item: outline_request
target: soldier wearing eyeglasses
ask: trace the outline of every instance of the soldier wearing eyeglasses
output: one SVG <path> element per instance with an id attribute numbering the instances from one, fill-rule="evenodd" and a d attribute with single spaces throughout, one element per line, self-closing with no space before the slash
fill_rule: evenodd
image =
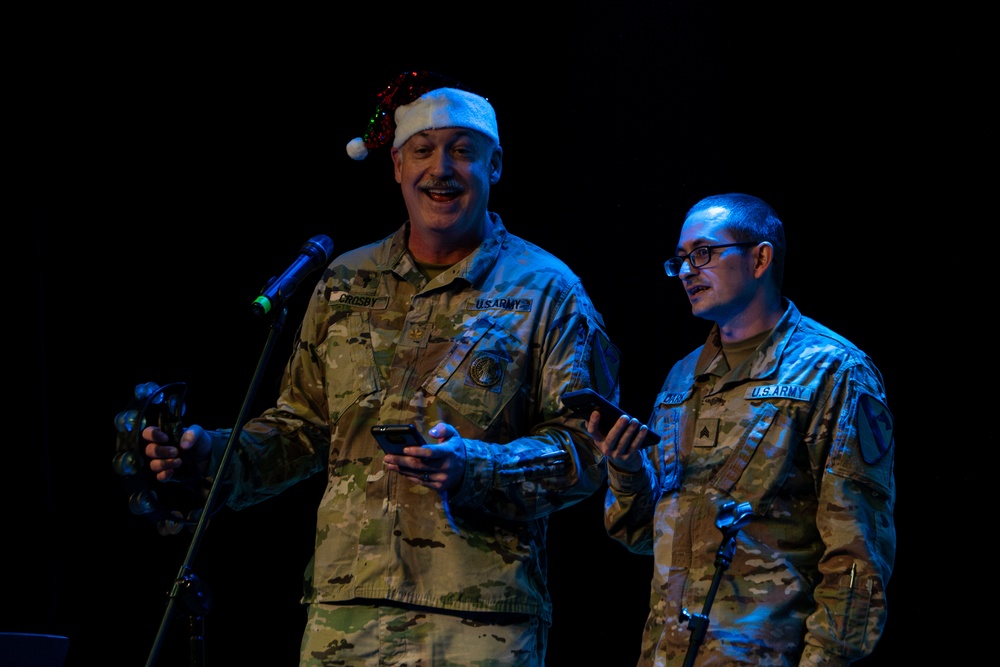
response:
<path id="1" fill-rule="evenodd" d="M 785 247 L 783 225 L 774 209 L 761 199 L 739 192 L 703 198 L 686 213 L 675 255 L 664 263 L 667 275 L 678 278 L 696 316 L 714 322 L 707 341 L 673 366 L 658 393 L 649 426 L 663 437 L 654 447 L 643 443 L 648 426 L 626 415 L 602 435 L 595 412 L 587 425 L 608 462 L 609 485 L 604 521 L 609 534 L 635 552 L 655 556 L 649 611 L 642 638 L 639 667 L 731 665 L 847 665 L 871 654 L 882 634 L 887 614 L 885 590 L 895 557 L 893 425 L 880 373 L 869 357 L 848 340 L 804 315 L 781 292 Z M 733 506 L 747 508 L 744 523 L 733 532 L 724 515 Z"/>

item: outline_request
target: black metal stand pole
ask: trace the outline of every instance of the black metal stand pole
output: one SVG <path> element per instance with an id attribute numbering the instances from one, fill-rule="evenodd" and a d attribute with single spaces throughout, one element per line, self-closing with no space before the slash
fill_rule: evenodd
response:
<path id="1" fill-rule="evenodd" d="M 204 641 L 204 616 L 210 608 L 210 598 L 204 585 L 193 571 L 191 565 L 194 560 L 211 516 L 224 499 L 221 495 L 220 486 L 242 427 L 249 419 L 249 415 L 256 392 L 277 338 L 281 332 L 288 310 L 283 307 L 276 310 L 264 348 L 238 417 L 227 444 L 194 532 L 185 558 L 169 595 L 169 600 L 156 638 L 145 666 L 151 667 L 155 664 L 168 629 L 179 604 L 183 605 L 189 616 L 190 640 L 190 659 L 192 667 L 200 667 L 205 664 Z"/>
<path id="2" fill-rule="evenodd" d="M 740 529 L 747 524 L 752 516 L 751 504 L 745 502 L 738 505 L 733 501 L 728 501 L 721 506 L 715 524 L 724 534 L 714 562 L 717 567 L 701 614 L 691 614 L 686 607 L 681 611 L 680 618 L 682 622 L 687 621 L 690 630 L 689 645 L 683 667 L 692 667 L 701 645 L 706 635 L 709 624 L 709 614 L 723 574 L 731 564 L 736 549 L 736 536 Z"/>

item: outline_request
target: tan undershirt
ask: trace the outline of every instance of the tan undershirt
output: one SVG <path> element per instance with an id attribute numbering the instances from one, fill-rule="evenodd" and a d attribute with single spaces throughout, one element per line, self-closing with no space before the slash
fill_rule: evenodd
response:
<path id="1" fill-rule="evenodd" d="M 425 275 L 431 280 L 435 278 L 440 274 L 452 266 L 452 264 L 446 264 L 442 265 L 417 262 L 418 266 Z"/>
<path id="2" fill-rule="evenodd" d="M 744 340 L 732 343 L 722 343 L 722 349 L 730 369 L 735 368 L 753 353 L 757 348 L 770 334 L 772 330 L 767 330 Z"/>

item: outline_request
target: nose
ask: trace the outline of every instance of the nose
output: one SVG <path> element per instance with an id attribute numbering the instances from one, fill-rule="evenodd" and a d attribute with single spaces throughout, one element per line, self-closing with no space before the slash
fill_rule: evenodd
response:
<path id="1" fill-rule="evenodd" d="M 435 152 L 431 165 L 430 172 L 436 177 L 441 178 L 445 178 L 452 174 L 454 170 L 454 163 L 452 158 L 448 151 L 441 150 Z"/>
<path id="2" fill-rule="evenodd" d="M 685 257 L 682 262 L 678 271 L 678 277 L 682 278 L 687 275 L 691 274 L 697 270 L 690 262 L 690 257 Z"/>

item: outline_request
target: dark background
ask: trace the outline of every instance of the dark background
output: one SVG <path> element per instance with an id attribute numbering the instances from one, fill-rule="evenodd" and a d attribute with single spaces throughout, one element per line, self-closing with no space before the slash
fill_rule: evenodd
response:
<path id="1" fill-rule="evenodd" d="M 950 662 L 978 641 L 964 599 L 992 568 L 974 464 L 951 462 L 967 448 L 982 447 L 977 420 L 954 410 L 972 390 L 945 373 L 944 352 L 958 345 L 958 293 L 982 292 L 979 281 L 952 278 L 957 246 L 980 238 L 968 220 L 980 220 L 975 159 L 996 134 L 984 119 L 975 17 L 879 14 L 821 6 L 780 11 L 766 3 L 684 2 L 575 3 L 574 10 L 543 15 L 518 5 L 483 6 L 479 19 L 454 8 L 368 7 L 363 11 L 158 14 L 151 9 L 123 13 L 31 16 L 11 26 L 22 46 L 9 64 L 8 97 L 17 144 L 14 202 L 5 268 L 10 369 L 5 427 L 2 630 L 64 634 L 72 639 L 67 665 L 145 665 L 166 608 L 166 595 L 189 548 L 187 535 L 160 537 L 149 520 L 129 513 L 122 481 L 112 470 L 116 416 L 140 382 L 188 383 L 188 423 L 229 427 L 239 414 L 269 331 L 247 308 L 262 284 L 288 266 L 305 240 L 321 232 L 333 238 L 336 254 L 392 233 L 406 217 L 387 153 L 352 162 L 343 147 L 363 132 L 380 90 L 403 69 L 435 69 L 455 76 L 489 96 L 497 111 L 505 160 L 492 205 L 510 230 L 558 254 L 582 277 L 623 354 L 622 407 L 645 418 L 669 365 L 703 341 L 709 323 L 693 318 L 683 292 L 663 271 L 687 208 L 702 196 L 727 191 L 756 193 L 774 205 L 785 222 L 790 252 L 784 290 L 803 312 L 844 335 L 870 354 L 883 373 L 896 423 L 898 560 L 888 588 L 889 620 L 882 642 L 865 665 L 901 664 L 915 650 L 926 664 Z M 301 572 L 310 553 L 317 484 L 238 513 L 223 510 L 209 525 L 193 567 L 213 595 L 205 631 L 208 665 L 294 665 L 304 617 L 298 603 Z M 552 518 L 550 539 L 554 610 L 549 665 L 635 664 L 653 561 L 629 553 L 603 533 L 601 494 Z M 289 315 L 253 404 L 255 414 L 272 401 L 308 289 L 288 301 Z M 162 647 L 161 665 L 185 665 L 186 630 L 174 622 Z"/>

